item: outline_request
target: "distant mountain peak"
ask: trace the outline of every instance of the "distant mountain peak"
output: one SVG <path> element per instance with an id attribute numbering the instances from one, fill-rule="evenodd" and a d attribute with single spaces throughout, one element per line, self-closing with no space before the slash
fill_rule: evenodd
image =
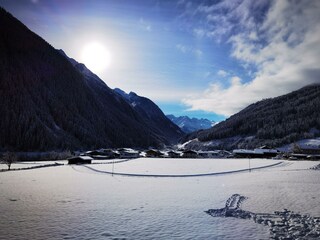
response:
<path id="1" fill-rule="evenodd" d="M 138 95 L 134 92 L 130 92 L 129 95 L 133 96 L 137 96 Z"/>
<path id="2" fill-rule="evenodd" d="M 171 114 L 166 116 L 174 123 L 178 126 L 180 127 L 180 129 L 186 133 L 190 133 L 198 130 L 211 128 L 215 123 L 214 121 L 210 121 L 210 120 L 202 118 L 201 119 L 195 118 L 196 117 L 191 118 L 187 116 L 181 116 L 177 117 Z"/>
<path id="3" fill-rule="evenodd" d="M 114 88 L 113 90 L 118 93 L 122 95 L 127 95 L 127 93 L 121 89 L 119 88 Z"/>

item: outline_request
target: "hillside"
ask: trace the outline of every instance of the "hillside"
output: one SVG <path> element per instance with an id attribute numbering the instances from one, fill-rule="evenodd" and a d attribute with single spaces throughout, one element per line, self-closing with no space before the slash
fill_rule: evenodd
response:
<path id="1" fill-rule="evenodd" d="M 320 136 L 320 84 L 313 84 L 288 94 L 275 98 L 263 100 L 249 106 L 233 116 L 209 129 L 192 133 L 183 138 L 182 142 L 197 138 L 197 140 L 189 144 L 189 148 L 200 148 L 205 145 L 212 148 L 224 148 L 228 149 L 237 148 L 251 148 L 258 147 L 262 145 L 267 145 L 276 147 L 291 143 L 301 139 L 311 138 Z"/>
<path id="2" fill-rule="evenodd" d="M 114 92 L 102 81 L 85 75 L 79 70 L 79 66 L 75 67 L 59 52 L 6 11 L 0 7 L 0 94 L 1 98 L 0 105 L 0 114 L 2 118 L 0 122 L 0 151 L 43 151 L 68 149 L 72 150 L 105 147 L 117 147 L 132 146 L 137 147 L 158 146 L 167 142 L 164 136 L 150 128 L 141 115 L 124 99 Z"/>
<path id="3" fill-rule="evenodd" d="M 162 111 L 154 102 L 149 99 L 145 97 L 139 96 L 132 92 L 128 94 L 117 88 L 112 90 L 116 98 L 122 97 L 128 104 L 133 108 L 136 113 L 138 113 L 143 120 L 148 126 L 148 131 L 152 133 L 156 136 L 159 141 L 165 144 L 173 144 L 177 142 L 184 134 L 177 126 L 173 124 L 167 119 Z M 102 87 L 106 84 L 96 75 L 89 70 L 84 64 L 78 62 L 74 59 L 67 56 L 62 50 L 58 50 L 62 55 L 66 57 L 79 72 L 89 81 L 95 82 Z"/>
<path id="4" fill-rule="evenodd" d="M 202 119 L 194 118 L 190 118 L 187 116 L 181 116 L 177 117 L 173 115 L 167 115 L 167 119 L 168 118 L 174 123 L 178 126 L 179 126 L 182 131 L 186 133 L 190 133 L 199 130 L 204 129 L 208 129 L 212 127 L 215 123 L 214 121 L 211 121 L 207 119 L 201 118 Z"/>
<path id="5" fill-rule="evenodd" d="M 153 131 L 157 133 L 160 137 L 161 135 L 166 136 L 166 139 L 171 143 L 175 143 L 185 134 L 178 126 L 173 123 L 168 119 L 157 105 L 149 99 L 138 95 L 134 92 L 126 93 L 120 89 L 114 89 L 115 92 L 126 99 L 131 106 L 141 115 L 148 125 Z"/>

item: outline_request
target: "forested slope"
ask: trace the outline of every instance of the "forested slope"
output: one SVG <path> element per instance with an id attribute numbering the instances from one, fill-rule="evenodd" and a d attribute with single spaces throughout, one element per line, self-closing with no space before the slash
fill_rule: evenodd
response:
<path id="1" fill-rule="evenodd" d="M 300 139 L 309 138 L 320 136 L 320 84 L 314 84 L 285 95 L 279 97 L 263 100 L 248 106 L 243 110 L 211 128 L 211 129 L 195 132 L 186 136 L 182 141 L 185 142 L 188 140 L 196 138 L 201 142 L 205 142 L 217 140 L 222 143 L 218 147 L 232 148 L 243 147 L 249 148 L 258 147 L 265 144 L 276 147 L 296 141 Z M 229 138 L 237 138 L 235 143 Z"/>
<path id="2" fill-rule="evenodd" d="M 66 59 L 63 55 L 0 7 L 0 145 L 0 151 L 41 151 L 69 149 L 89 149 L 101 147 L 137 147 L 158 146 L 163 144 L 164 139 L 148 127 L 142 116 L 136 111 L 121 97 L 101 81 L 96 81 L 86 77 Z"/>

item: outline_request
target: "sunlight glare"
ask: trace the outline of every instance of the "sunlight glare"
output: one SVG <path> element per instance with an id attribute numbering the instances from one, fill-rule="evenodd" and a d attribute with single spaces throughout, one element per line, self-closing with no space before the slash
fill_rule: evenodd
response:
<path id="1" fill-rule="evenodd" d="M 111 54 L 108 50 L 103 44 L 97 42 L 93 42 L 89 44 L 88 44 L 83 48 L 82 55 L 82 61 L 92 72 L 96 73 L 100 73 L 110 66 L 111 60 Z"/>

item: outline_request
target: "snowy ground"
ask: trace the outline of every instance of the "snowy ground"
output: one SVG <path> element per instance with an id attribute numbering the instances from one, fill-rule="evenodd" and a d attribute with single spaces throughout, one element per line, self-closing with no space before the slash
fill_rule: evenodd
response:
<path id="1" fill-rule="evenodd" d="M 100 173 L 110 173 L 127 176 L 154 177 L 188 177 L 212 175 L 225 174 L 258 169 L 273 166 L 284 163 L 284 161 L 274 161 L 258 159 L 225 159 L 224 161 L 218 160 L 216 161 L 212 159 L 178 159 L 144 158 L 133 159 L 121 164 L 113 164 L 111 161 L 110 164 L 92 165 L 87 167 L 91 170 Z"/>
<path id="2" fill-rule="evenodd" d="M 242 209 L 256 213 L 280 211 L 286 208 L 292 211 L 310 215 L 315 217 L 320 216 L 319 200 L 320 196 L 320 171 L 309 169 L 319 163 L 306 161 L 300 162 L 286 161 L 274 167 L 257 170 L 201 177 L 179 178 L 129 177 L 113 176 L 102 171 L 108 171 L 134 173 L 183 174 L 230 171 L 248 167 L 249 161 L 245 159 L 176 159 L 139 159 L 116 164 L 92 164 L 90 169 L 85 166 L 62 166 L 21 171 L 0 172 L 0 235 L 2 239 L 145 239 L 270 239 L 269 228 L 247 220 L 231 218 L 214 218 L 203 212 L 209 209 L 224 207 L 226 200 L 232 195 L 238 193 L 248 198 L 242 204 Z M 266 160 L 250 160 L 251 167 L 268 165 L 280 161 Z"/>

